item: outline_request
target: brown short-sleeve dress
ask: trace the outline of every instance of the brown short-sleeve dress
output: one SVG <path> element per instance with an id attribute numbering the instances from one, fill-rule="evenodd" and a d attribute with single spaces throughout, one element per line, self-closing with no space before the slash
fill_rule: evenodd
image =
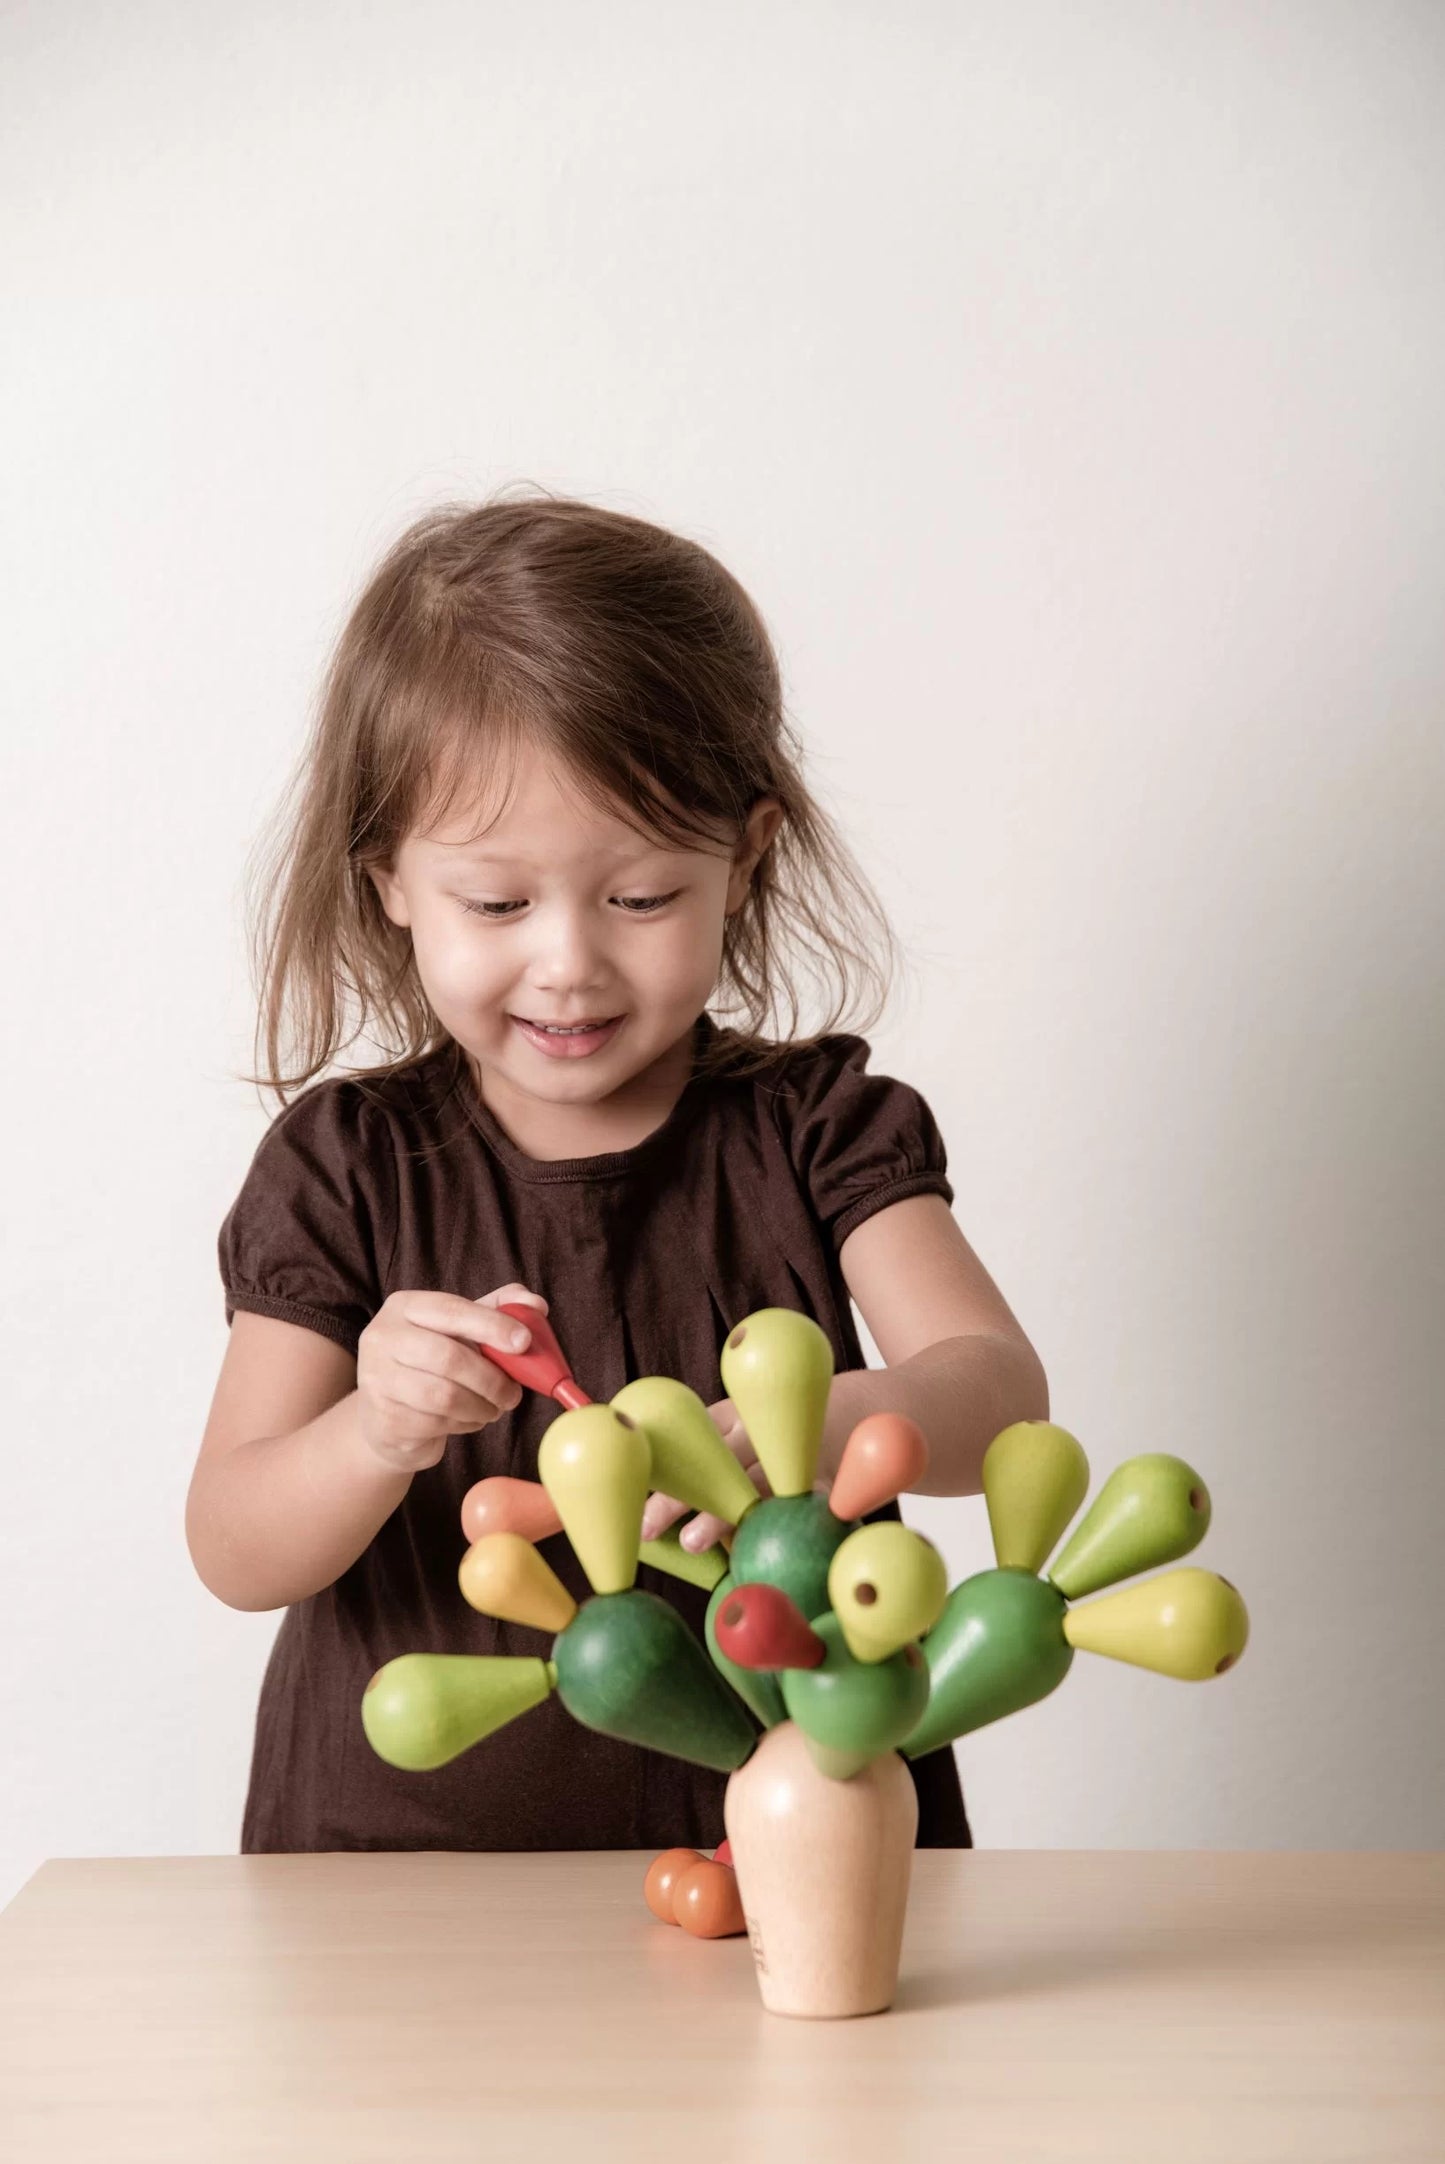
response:
<path id="1" fill-rule="evenodd" d="M 801 1307 L 829 1334 L 839 1371 L 864 1365 L 837 1253 L 844 1238 L 872 1212 L 917 1193 L 952 1198 L 942 1141 L 926 1102 L 906 1084 L 866 1072 L 867 1043 L 841 1034 L 750 1076 L 693 1076 L 662 1126 L 627 1151 L 551 1162 L 525 1156 L 477 1094 L 459 1048 L 452 1044 L 394 1075 L 331 1078 L 304 1091 L 268 1129 L 218 1239 L 228 1321 L 238 1307 L 316 1330 L 354 1353 L 360 1333 L 392 1290 L 439 1289 L 473 1298 L 513 1280 L 541 1293 L 581 1386 L 601 1400 L 642 1374 L 674 1375 L 712 1403 L 722 1395 L 718 1357 L 729 1328 L 762 1305 Z M 517 1410 L 480 1432 L 454 1437 L 438 1466 L 421 1473 L 363 1555 L 333 1585 L 286 1610 L 261 1687 L 242 1851 L 713 1847 L 722 1837 L 723 1775 L 586 1731 L 553 1698 L 448 1765 L 424 1774 L 393 1770 L 368 1749 L 358 1709 L 369 1676 L 391 1657 L 417 1650 L 548 1656 L 547 1635 L 477 1615 L 459 1595 L 460 1502 L 473 1482 L 492 1473 L 536 1478 L 538 1442 L 557 1409 L 529 1392 Z M 970 1844 L 953 1754 L 942 1750 L 912 1766 L 920 1800 L 920 1846 Z M 645 1568 L 637 1581 L 666 1598 L 701 1632 L 705 1595 Z M 589 1591 L 567 1542 L 558 1535 L 542 1551 L 579 1600 Z M 699 1043 L 717 1027 L 705 1014 L 696 1026 Z"/>

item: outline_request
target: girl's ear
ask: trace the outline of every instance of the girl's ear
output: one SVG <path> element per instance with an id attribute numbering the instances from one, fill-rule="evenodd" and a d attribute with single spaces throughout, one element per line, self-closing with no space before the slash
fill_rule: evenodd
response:
<path id="1" fill-rule="evenodd" d="M 409 910 L 403 890 L 394 872 L 387 867 L 367 867 L 367 874 L 377 891 L 383 910 L 392 923 L 400 927 L 408 927 L 411 921 Z"/>
<path id="2" fill-rule="evenodd" d="M 734 851 L 732 868 L 727 892 L 726 913 L 730 915 L 740 908 L 747 895 L 754 870 L 774 837 L 783 815 L 781 804 L 774 798 L 762 797 L 752 808 Z"/>

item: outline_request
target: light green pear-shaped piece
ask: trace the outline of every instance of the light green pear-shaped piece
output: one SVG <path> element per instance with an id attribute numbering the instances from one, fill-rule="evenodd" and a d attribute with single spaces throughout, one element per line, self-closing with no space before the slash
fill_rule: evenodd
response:
<path id="1" fill-rule="evenodd" d="M 538 1452 L 538 1472 L 595 1593 L 617 1593 L 632 1587 L 638 1563 L 642 1514 L 650 1486 L 650 1452 L 644 1433 L 630 1417 L 608 1405 L 593 1404 L 563 1412 L 547 1429 Z"/>
<path id="2" fill-rule="evenodd" d="M 697 1553 L 681 1546 L 681 1525 L 676 1523 L 656 1539 L 642 1541 L 639 1548 L 639 1562 L 711 1593 L 728 1571 L 728 1554 L 720 1545 Z"/>
<path id="3" fill-rule="evenodd" d="M 1186 1680 L 1203 1680 L 1228 1671 L 1241 1656 L 1248 1639 L 1248 1614 L 1241 1596 L 1230 1582 L 1206 1570 L 1190 1567 L 1165 1573 L 1064 1611 L 1063 1630 L 1071 1646 Z"/>
<path id="4" fill-rule="evenodd" d="M 720 1368 L 724 1389 L 739 1414 L 775 1497 L 807 1495 L 814 1485 L 834 1366 L 832 1345 L 818 1324 L 799 1311 L 776 1307 L 760 1310 L 745 1318 L 728 1336 L 721 1355 Z"/>
<path id="5" fill-rule="evenodd" d="M 1181 1459 L 1165 1454 L 1146 1454 L 1125 1461 L 1108 1478 L 1048 1574 L 1050 1580 L 1070 1601 L 1183 1556 L 1196 1547 L 1208 1529 L 1211 1513 L 1210 1494 L 1198 1474 Z"/>
<path id="6" fill-rule="evenodd" d="M 829 1602 L 853 1659 L 866 1664 L 885 1660 L 903 1646 L 922 1637 L 937 1621 L 948 1595 L 947 1571 L 941 1554 L 927 1539 L 895 1520 L 863 1525 L 843 1541 L 832 1558 L 828 1579 Z"/>
<path id="7" fill-rule="evenodd" d="M 651 1479 L 653 1487 L 699 1511 L 712 1512 L 734 1526 L 759 1499 L 757 1489 L 727 1446 L 698 1394 L 681 1382 L 667 1377 L 642 1377 L 627 1385 L 610 1400 L 613 1409 L 631 1417 L 644 1431 L 651 1454 Z"/>
<path id="8" fill-rule="evenodd" d="M 418 1652 L 395 1657 L 372 1676 L 361 1702 L 363 1728 L 373 1751 L 387 1763 L 406 1771 L 425 1771 L 441 1766 L 546 1699 L 554 1683 L 547 1663 L 531 1658 L 431 1654 Z"/>
<path id="9" fill-rule="evenodd" d="M 1009 1426 L 994 1438 L 983 1458 L 982 1477 L 995 1553 L 999 1567 L 1038 1573 L 1086 1495 L 1089 1477 L 1088 1461 L 1080 1444 L 1067 1430 L 1045 1421 L 1022 1421 Z"/>

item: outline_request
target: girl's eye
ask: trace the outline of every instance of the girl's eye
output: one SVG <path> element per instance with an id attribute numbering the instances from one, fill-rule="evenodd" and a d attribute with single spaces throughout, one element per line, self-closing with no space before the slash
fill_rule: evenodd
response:
<path id="1" fill-rule="evenodd" d="M 619 907 L 627 913 L 640 914 L 653 913 L 678 897 L 680 890 L 654 897 L 637 898 L 633 897 L 616 897 Z"/>
<path id="2" fill-rule="evenodd" d="M 463 910 L 496 921 L 510 917 L 527 906 L 524 900 L 492 902 L 471 900 L 459 897 Z M 627 913 L 638 915 L 654 913 L 678 897 L 683 890 L 679 889 L 663 895 L 651 897 L 614 897 L 620 909 Z"/>

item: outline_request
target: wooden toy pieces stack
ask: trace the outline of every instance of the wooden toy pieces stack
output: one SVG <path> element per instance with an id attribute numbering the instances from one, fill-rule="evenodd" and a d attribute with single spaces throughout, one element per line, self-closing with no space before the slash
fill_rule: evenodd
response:
<path id="1" fill-rule="evenodd" d="M 1077 1608 L 1068 1603 L 1191 1552 L 1208 1530 L 1212 1505 L 1203 1481 L 1182 1459 L 1161 1453 L 1134 1457 L 1115 1469 L 1046 1575 L 1038 1575 L 1087 1492 L 1089 1469 L 1083 1450 L 1070 1434 L 1048 1423 L 1020 1423 L 1000 1433 L 984 1456 L 983 1481 L 998 1569 L 978 1573 L 953 1589 L 923 1647 L 930 1674 L 928 1710 L 904 1747 L 912 1758 L 1040 1700 L 1060 1684 L 1079 1648 L 1188 1680 L 1202 1680 L 1227 1671 L 1242 1655 L 1249 1630 L 1245 1605 L 1230 1581 L 1201 1569 L 1174 1570 Z"/>
<path id="2" fill-rule="evenodd" d="M 894 1995 L 917 1817 L 916 1793 L 905 1762 L 1042 1698 L 1064 1678 L 1077 1646 L 1195 1680 L 1226 1670 L 1243 1652 L 1248 1620 L 1234 1587 L 1205 1571 L 1178 1570 L 1076 1608 L 1073 1600 L 1190 1552 L 1209 1525 L 1209 1495 L 1188 1465 L 1161 1454 L 1130 1460 L 1110 1478 L 1046 1577 L 1039 1574 L 1087 1491 L 1088 1465 L 1075 1438 L 1047 1422 L 1018 1423 L 993 1441 L 983 1476 L 998 1566 L 948 1590 L 943 1562 L 929 1542 L 897 1522 L 858 1523 L 920 1481 L 928 1459 L 922 1433 L 902 1415 L 873 1415 L 853 1429 L 828 1496 L 814 1490 L 833 1367 L 830 1345 L 817 1324 L 793 1310 L 762 1309 L 729 1333 L 720 1372 L 773 1493 L 761 1499 L 693 1391 L 668 1377 L 639 1378 L 604 1406 L 586 1400 L 536 1310 L 516 1308 L 534 1334 L 528 1354 L 494 1359 L 565 1406 L 539 1448 L 540 1482 L 484 1480 L 465 1499 L 461 1592 L 478 1611 L 554 1633 L 551 1659 L 403 1655 L 373 1677 L 361 1709 L 369 1742 L 390 1763 L 417 1771 L 442 1764 L 556 1692 L 576 1720 L 605 1734 L 730 1772 L 724 1814 L 763 2001 L 773 2011 L 814 2017 L 862 2014 L 886 2007 Z M 690 1556 L 675 1538 L 641 1543 L 642 1506 L 653 1488 L 732 1523 L 731 1555 Z M 712 1588 L 702 1648 L 671 1605 L 634 1585 L 640 1559 Z M 579 1608 L 534 1544 L 565 1529 L 594 1593 Z M 736 1902 L 703 1902 L 697 1881 L 708 1936 L 738 1928 Z"/>

